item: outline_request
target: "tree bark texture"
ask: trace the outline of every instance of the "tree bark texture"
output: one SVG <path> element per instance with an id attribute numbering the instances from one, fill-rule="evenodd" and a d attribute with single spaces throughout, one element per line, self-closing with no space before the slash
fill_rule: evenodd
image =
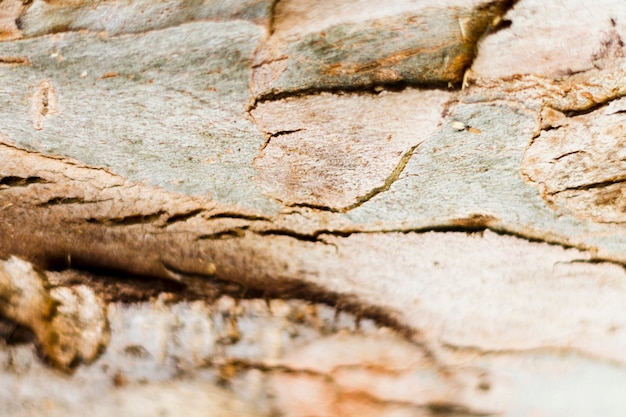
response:
<path id="1" fill-rule="evenodd" d="M 391 0 L 383 4 L 369 0 L 199 0 L 48 0 L 1 0 L 0 5 L 0 361 L 0 415 L 206 415 L 214 415 L 362 416 L 555 416 L 622 415 L 626 385 L 626 168 L 626 7 L 621 1 Z"/>

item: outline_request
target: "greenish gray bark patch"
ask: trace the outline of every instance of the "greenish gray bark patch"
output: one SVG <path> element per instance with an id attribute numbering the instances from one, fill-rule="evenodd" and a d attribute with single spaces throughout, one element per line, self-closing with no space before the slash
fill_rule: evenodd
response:
<path id="1" fill-rule="evenodd" d="M 25 56 L 31 65 L 0 67 L 4 82 L 0 95 L 0 130 L 11 138 L 13 143 L 27 149 L 74 158 L 94 166 L 105 167 L 135 180 L 186 194 L 201 195 L 273 213 L 277 206 L 261 194 L 252 179 L 255 174 L 250 164 L 265 139 L 245 113 L 250 101 L 248 87 L 253 53 L 263 35 L 260 27 L 244 22 L 194 23 L 143 34 L 114 37 L 98 34 L 66 33 L 59 35 L 0 44 L 0 56 Z"/>

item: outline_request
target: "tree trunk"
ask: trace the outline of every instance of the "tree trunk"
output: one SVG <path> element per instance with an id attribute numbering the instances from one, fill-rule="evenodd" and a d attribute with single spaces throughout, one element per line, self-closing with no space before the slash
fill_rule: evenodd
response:
<path id="1" fill-rule="evenodd" d="M 1 415 L 207 415 L 252 415 L 329 416 L 620 415 L 626 404 L 626 319 L 622 317 L 626 272 L 626 6 L 620 1 L 458 0 L 436 1 L 306 0 L 166 1 L 0 0 L 0 153 L 0 345 Z"/>

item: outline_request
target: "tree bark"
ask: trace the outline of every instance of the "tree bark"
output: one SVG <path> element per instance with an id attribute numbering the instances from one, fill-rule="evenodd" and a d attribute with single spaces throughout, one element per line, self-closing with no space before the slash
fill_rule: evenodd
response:
<path id="1" fill-rule="evenodd" d="M 626 151 L 624 127 L 626 111 L 625 5 L 616 0 L 544 3 L 537 0 L 393 1 L 383 6 L 369 0 L 311 2 L 302 0 L 175 1 L 5 1 L 0 2 L 0 197 L 0 351 L 3 415 L 77 415 L 93 409 L 97 415 L 156 413 L 204 415 L 208 406 L 221 415 L 338 416 L 342 415 L 455 416 L 486 415 L 619 415 L 624 406 L 626 321 L 621 317 L 626 275 Z"/>

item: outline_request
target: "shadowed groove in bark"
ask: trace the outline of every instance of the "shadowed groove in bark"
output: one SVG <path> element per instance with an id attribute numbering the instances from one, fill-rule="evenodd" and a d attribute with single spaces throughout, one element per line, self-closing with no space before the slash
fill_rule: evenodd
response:
<path id="1" fill-rule="evenodd" d="M 59 264 L 57 268 L 47 268 L 75 276 L 63 285 L 80 284 L 90 285 L 106 302 L 133 302 L 144 301 L 163 292 L 173 294 L 173 300 L 180 301 L 202 300 L 210 302 L 226 295 L 238 300 L 259 299 L 301 300 L 316 304 L 322 304 L 336 309 L 337 313 L 346 312 L 356 316 L 357 322 L 362 319 L 369 319 L 375 322 L 378 326 L 390 328 L 422 349 L 427 357 L 434 361 L 434 354 L 421 340 L 420 332 L 406 325 L 383 308 L 365 304 L 352 295 L 332 292 L 314 284 L 295 279 L 282 279 L 280 285 L 252 286 L 236 282 L 230 278 L 222 279 L 219 274 L 214 276 L 194 274 L 188 274 L 183 271 L 175 271 L 180 276 L 180 280 L 175 281 L 149 276 L 130 274 L 124 270 L 95 267 L 77 260 L 70 268 Z"/>
<path id="2" fill-rule="evenodd" d="M 179 213 L 172 215 L 165 221 L 166 225 L 170 225 L 179 222 L 183 222 L 187 220 L 197 216 L 205 211 L 204 209 L 200 208 L 196 209 L 194 209 L 187 212 Z"/>
<path id="3" fill-rule="evenodd" d="M 476 413 L 465 407 L 462 407 L 456 404 L 450 403 L 446 403 L 442 402 L 428 405 L 427 407 L 433 417 L 441 416 L 442 417 L 484 417 L 491 416 L 494 414 L 488 413 Z"/>
<path id="4" fill-rule="evenodd" d="M 571 191 L 579 191 L 590 190 L 598 188 L 603 188 L 612 185 L 626 183 L 626 175 L 609 179 L 597 182 L 589 183 L 583 185 L 577 186 L 569 187 L 550 193 L 551 194 L 557 194 L 562 192 Z"/>
<path id="5" fill-rule="evenodd" d="M 57 205 L 80 204 L 96 204 L 108 201 L 112 201 L 111 199 L 95 200 L 86 200 L 80 197 L 53 197 L 53 198 L 37 204 L 37 206 L 53 206 Z"/>
<path id="6" fill-rule="evenodd" d="M 160 210 L 150 214 L 139 214 L 126 216 L 122 217 L 112 218 L 107 217 L 105 218 L 88 218 L 84 220 L 88 223 L 100 224 L 107 226 L 127 226 L 141 224 L 151 224 L 162 217 L 167 212 Z"/>
<path id="7" fill-rule="evenodd" d="M 410 88 L 418 88 L 422 90 L 449 90 L 450 88 L 447 82 L 434 83 L 428 84 L 416 84 L 404 81 L 396 81 L 398 82 L 380 83 L 375 83 L 363 86 L 358 85 L 338 87 L 316 88 L 299 89 L 294 91 L 272 92 L 266 94 L 262 94 L 254 98 L 246 110 L 249 113 L 256 109 L 259 104 L 265 102 L 297 97 L 304 97 L 314 95 L 320 95 L 324 93 L 337 94 L 342 94 L 347 93 L 369 95 L 377 95 L 384 91 L 395 92 L 401 92 Z"/>
<path id="8" fill-rule="evenodd" d="M 32 184 L 36 184 L 49 183 L 49 181 L 41 177 L 37 176 L 19 177 L 21 176 L 6 176 L 0 178 L 0 186 L 15 187 L 24 187 Z"/>

